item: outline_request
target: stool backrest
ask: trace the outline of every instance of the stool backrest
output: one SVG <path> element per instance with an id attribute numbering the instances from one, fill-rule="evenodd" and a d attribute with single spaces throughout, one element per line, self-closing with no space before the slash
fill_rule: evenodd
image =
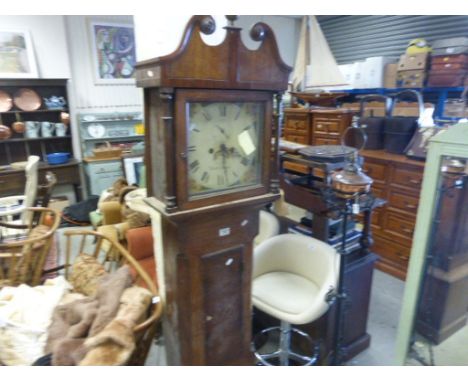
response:
<path id="1" fill-rule="evenodd" d="M 266 273 L 281 271 L 296 274 L 308 279 L 320 287 L 325 284 L 336 287 L 338 278 L 340 257 L 336 250 L 325 242 L 304 235 L 294 234 L 283 234 L 269 238 L 256 247 L 254 251 L 254 257 L 253 276 L 254 278 Z"/>

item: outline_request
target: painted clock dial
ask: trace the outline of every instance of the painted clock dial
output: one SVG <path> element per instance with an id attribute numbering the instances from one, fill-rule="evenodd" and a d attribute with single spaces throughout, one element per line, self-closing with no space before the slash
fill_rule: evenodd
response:
<path id="1" fill-rule="evenodd" d="M 188 129 L 187 150 L 187 160 L 189 184 L 189 196 L 195 196 L 213 192 L 235 189 L 254 185 L 260 183 L 261 171 L 261 144 L 260 139 L 264 123 L 264 104 L 260 102 L 189 102 L 187 106 L 187 125 Z"/>

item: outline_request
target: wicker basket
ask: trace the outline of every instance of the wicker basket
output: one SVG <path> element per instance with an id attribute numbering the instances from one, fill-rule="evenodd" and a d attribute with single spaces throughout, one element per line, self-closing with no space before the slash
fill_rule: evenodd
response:
<path id="1" fill-rule="evenodd" d="M 114 147 L 108 142 L 107 141 L 105 146 L 104 146 L 93 149 L 93 153 L 96 159 L 97 158 L 111 158 L 120 157 L 123 151 L 123 149 L 119 147 Z"/>

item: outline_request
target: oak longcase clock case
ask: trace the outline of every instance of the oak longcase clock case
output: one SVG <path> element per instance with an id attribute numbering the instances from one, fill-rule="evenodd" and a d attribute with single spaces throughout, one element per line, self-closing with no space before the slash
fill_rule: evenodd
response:
<path id="1" fill-rule="evenodd" d="M 281 60 L 273 32 L 267 24 L 257 22 L 250 31 L 251 38 L 262 43 L 256 51 L 246 48 L 241 40 L 241 28 L 234 26 L 235 17 L 228 17 L 230 24 L 224 28 L 226 35 L 222 43 L 216 46 L 206 45 L 200 35 L 213 33 L 216 27 L 211 16 L 193 16 L 187 25 L 179 47 L 173 54 L 137 63 L 137 85 L 144 88 L 147 180 L 149 197 L 147 202 L 161 214 L 161 236 L 163 251 L 157 266 L 163 268 L 165 296 L 165 311 L 163 325 L 168 365 L 250 365 L 254 361 L 250 350 L 251 332 L 251 279 L 253 238 L 258 234 L 258 210 L 279 197 L 278 164 L 279 117 L 282 93 L 287 89 L 287 81 L 291 68 Z"/>

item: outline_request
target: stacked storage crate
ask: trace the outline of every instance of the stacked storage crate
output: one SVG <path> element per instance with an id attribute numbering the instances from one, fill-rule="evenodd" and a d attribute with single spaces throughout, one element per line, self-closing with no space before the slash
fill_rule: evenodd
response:
<path id="1" fill-rule="evenodd" d="M 437 40 L 433 43 L 433 52 L 431 62 L 431 68 L 428 79 L 428 86 L 435 87 L 460 87 L 465 85 L 468 69 L 468 37 L 458 37 L 454 38 Z"/>
<path id="2" fill-rule="evenodd" d="M 397 80 L 397 87 L 406 88 L 420 88 L 424 87 L 425 80 L 429 53 L 425 53 L 409 54 L 403 54 L 400 58 L 398 65 Z"/>

